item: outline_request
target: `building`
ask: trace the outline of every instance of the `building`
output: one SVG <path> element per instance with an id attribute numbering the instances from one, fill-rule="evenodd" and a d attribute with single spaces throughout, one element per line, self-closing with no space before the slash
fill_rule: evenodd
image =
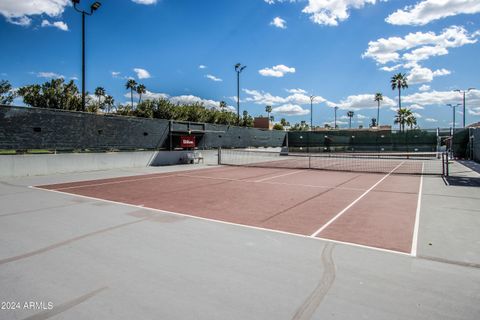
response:
<path id="1" fill-rule="evenodd" d="M 269 118 L 265 117 L 255 117 L 254 120 L 254 128 L 264 129 L 268 130 L 272 130 L 273 128 L 273 124 L 271 123 Z"/>

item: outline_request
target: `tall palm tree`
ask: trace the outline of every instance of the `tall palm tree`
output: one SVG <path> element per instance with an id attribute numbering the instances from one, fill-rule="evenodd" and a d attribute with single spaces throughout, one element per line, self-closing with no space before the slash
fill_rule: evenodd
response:
<path id="1" fill-rule="evenodd" d="M 398 89 L 398 101 L 399 111 L 400 113 L 401 107 L 401 90 L 404 89 L 408 88 L 408 86 L 406 74 L 399 73 L 392 76 L 391 81 L 390 80 L 392 90 L 394 90 Z M 400 125 L 400 130 L 401 128 L 401 123 Z"/>
<path id="2" fill-rule="evenodd" d="M 410 109 L 407 110 L 406 122 L 405 120 L 406 125 L 410 127 L 410 129 L 413 129 L 413 126 L 416 125 L 417 125 L 417 120 L 413 113 L 412 113 Z"/>
<path id="3" fill-rule="evenodd" d="M 142 94 L 145 94 L 146 93 L 146 89 L 145 85 L 141 84 L 140 84 L 136 87 L 136 91 L 139 96 L 139 100 L 138 104 L 139 103 L 141 102 Z"/>
<path id="4" fill-rule="evenodd" d="M 266 113 L 267 111 L 268 117 L 270 120 L 270 114 L 272 111 L 272 106 L 268 105 L 267 105 L 265 109 Z"/>
<path id="5" fill-rule="evenodd" d="M 347 117 L 349 117 L 349 127 L 351 130 L 351 122 L 354 115 L 354 111 L 348 111 L 347 113 Z"/>
<path id="6" fill-rule="evenodd" d="M 382 100 L 383 102 L 383 97 L 382 93 L 376 93 L 374 99 L 377 103 L 377 114 L 376 125 L 378 128 L 379 124 L 379 114 L 380 104 Z"/>
<path id="7" fill-rule="evenodd" d="M 98 99 L 98 105 L 100 109 L 104 109 L 102 107 L 101 98 L 105 96 L 106 92 L 104 88 L 102 87 L 97 87 L 94 92 L 94 94 Z"/>
<path id="8" fill-rule="evenodd" d="M 129 79 L 125 85 L 126 89 L 131 91 L 131 107 L 133 110 L 133 91 L 136 90 L 137 86 L 137 82 L 133 79 Z"/>

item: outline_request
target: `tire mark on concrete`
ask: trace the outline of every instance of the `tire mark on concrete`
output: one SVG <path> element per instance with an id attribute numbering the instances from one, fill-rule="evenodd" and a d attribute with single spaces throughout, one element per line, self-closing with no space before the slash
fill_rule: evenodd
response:
<path id="1" fill-rule="evenodd" d="M 321 256 L 322 266 L 324 269 L 322 277 L 316 287 L 310 295 L 298 309 L 292 319 L 293 320 L 304 320 L 311 319 L 315 312 L 322 302 L 324 298 L 333 284 L 335 279 L 335 266 L 333 258 L 333 250 L 335 247 L 335 243 L 326 243 Z"/>
<path id="2" fill-rule="evenodd" d="M 48 319 L 59 314 L 64 312 L 82 303 L 98 294 L 102 291 L 108 289 L 108 287 L 102 287 L 77 298 L 54 307 L 52 310 L 48 310 L 35 314 L 23 319 L 26 320 L 41 320 Z"/>
<path id="3" fill-rule="evenodd" d="M 46 247 L 19 255 L 8 258 L 2 259 L 0 261 L 0 265 L 6 264 L 12 262 L 27 258 L 33 256 L 70 244 L 89 237 L 104 233 L 131 225 L 140 223 L 149 219 L 149 217 L 139 220 L 133 221 L 102 229 L 92 232 L 79 236 L 62 241 Z"/>

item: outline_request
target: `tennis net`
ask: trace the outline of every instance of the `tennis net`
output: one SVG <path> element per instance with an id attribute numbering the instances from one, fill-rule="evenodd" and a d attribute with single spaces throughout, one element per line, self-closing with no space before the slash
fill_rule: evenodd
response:
<path id="1" fill-rule="evenodd" d="M 443 175 L 448 165 L 448 158 L 446 154 L 433 152 L 427 153 L 330 153 L 308 154 L 284 154 L 279 152 L 230 149 L 221 149 L 219 152 L 219 164 L 224 165 L 256 167 L 271 168 L 312 169 L 322 170 L 356 172 L 383 173 L 421 175 Z"/>

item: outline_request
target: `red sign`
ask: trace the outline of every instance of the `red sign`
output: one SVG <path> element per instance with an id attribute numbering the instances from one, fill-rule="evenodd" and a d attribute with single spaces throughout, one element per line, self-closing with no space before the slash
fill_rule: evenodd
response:
<path id="1" fill-rule="evenodd" d="M 195 148 L 196 145 L 195 136 L 181 136 L 180 139 L 180 146 L 183 148 Z"/>

